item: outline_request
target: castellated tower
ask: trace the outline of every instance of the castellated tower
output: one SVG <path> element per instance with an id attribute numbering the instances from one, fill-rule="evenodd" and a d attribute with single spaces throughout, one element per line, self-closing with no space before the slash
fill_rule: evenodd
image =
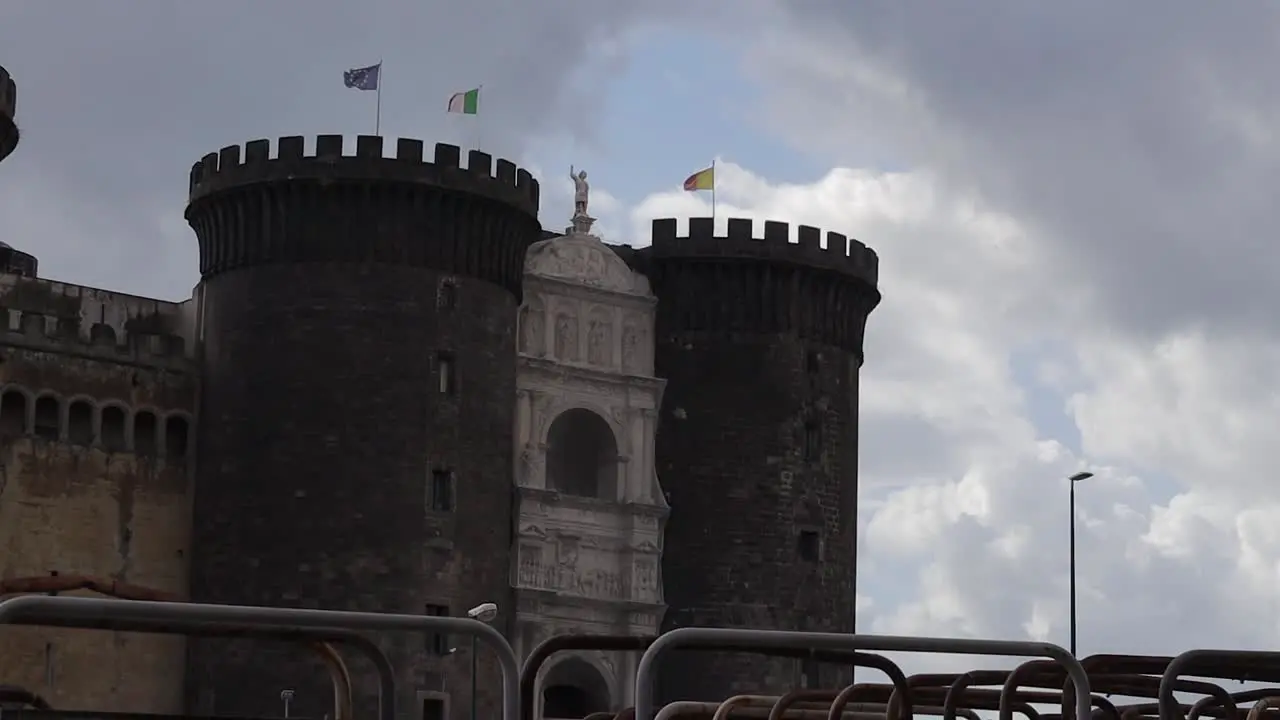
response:
<path id="1" fill-rule="evenodd" d="M 16 111 L 16 98 L 17 94 L 15 82 L 4 68 L 0 66 L 0 162 L 14 151 L 19 139 L 19 133 L 15 123 Z"/>
<path id="2" fill-rule="evenodd" d="M 482 602 L 496 602 L 503 611 L 494 624 L 503 630 L 511 626 L 512 487 L 516 320 L 526 248 L 539 238 L 537 181 L 511 163 L 472 150 L 464 168 L 457 146 L 435 145 L 434 161 L 424 162 L 422 142 L 402 139 L 386 159 L 381 137 L 359 136 L 353 155 L 344 155 L 342 136 L 321 135 L 308 156 L 301 137 L 280 138 L 274 159 L 267 139 L 225 148 L 192 167 L 187 217 L 200 246 L 199 337 L 203 367 L 193 513 L 192 601 L 456 615 Z M 294 690 L 289 714 L 319 718 L 332 711 L 332 691 L 323 668 L 295 647 L 209 641 L 190 653 L 188 692 L 191 713 L 278 716 L 282 690 Z M 414 717 L 435 691 L 452 691 L 449 714 L 456 719 L 469 716 L 470 643 L 400 634 L 382 641 L 398 673 L 401 712 Z M 498 671 L 491 654 L 481 652 L 479 717 L 499 714 Z M 371 668 L 355 663 L 357 697 L 371 701 L 377 691 Z"/>
<path id="3" fill-rule="evenodd" d="M 710 626 L 849 632 L 853 627 L 857 496 L 858 384 L 866 319 L 878 302 L 876 254 L 857 241 L 835 234 L 804 226 L 797 228 L 798 244 L 791 242 L 787 223 L 765 222 L 762 239 L 755 238 L 751 220 L 729 219 L 727 236 L 716 236 L 711 218 L 692 218 L 687 236 L 678 236 L 675 219 L 656 220 L 646 260 L 659 303 L 656 336 L 656 373 L 667 381 L 656 447 L 658 469 L 671 506 L 662 565 L 668 610 L 663 627 Z M 784 691 L 812 669 L 791 661 L 751 655 L 693 652 L 672 654 L 663 668 L 662 693 L 667 700 L 725 697 L 741 692 Z M 839 669 L 823 669 L 820 687 L 838 686 Z"/>
<path id="4" fill-rule="evenodd" d="M 0 162 L 14 151 L 19 141 L 19 132 L 15 122 L 17 91 L 15 82 L 4 68 L 0 66 Z M 37 277 L 37 261 L 34 256 L 15 249 L 0 239 L 0 272 L 27 277 Z"/>

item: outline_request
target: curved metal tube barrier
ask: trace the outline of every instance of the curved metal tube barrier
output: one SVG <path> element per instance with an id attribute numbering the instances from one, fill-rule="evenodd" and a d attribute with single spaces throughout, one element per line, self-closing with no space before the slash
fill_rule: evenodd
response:
<path id="1" fill-rule="evenodd" d="M 1269 709 L 1280 709 L 1280 697 L 1274 696 L 1260 698 L 1249 712 L 1246 720 L 1259 720 L 1263 712 Z"/>
<path id="2" fill-rule="evenodd" d="M 152 618 L 116 619 L 102 618 L 81 618 L 69 620 L 55 615 L 30 622 L 24 621 L 9 623 L 75 629 L 93 629 L 161 634 L 178 634 L 196 637 L 219 638 L 252 638 L 313 645 L 331 672 L 331 677 L 336 684 L 339 678 L 328 654 L 333 651 L 331 644 L 345 645 L 364 655 L 373 663 L 379 679 L 379 715 L 382 720 L 395 720 L 395 704 L 396 684 L 394 668 L 379 646 L 366 636 L 353 631 L 340 629 L 307 629 L 292 627 L 249 627 L 234 623 L 198 623 L 165 621 Z M 349 685 L 349 674 L 343 679 Z"/>
<path id="3" fill-rule="evenodd" d="M 340 654 L 328 643 L 318 643 L 316 647 L 330 671 L 334 687 L 334 720 L 350 720 L 353 714 L 352 684 L 349 671 Z"/>
<path id="4" fill-rule="evenodd" d="M 131 621 L 172 626 L 169 634 L 181 634 L 185 627 L 193 630 L 205 624 L 233 626 L 242 631 L 253 629 L 297 630 L 302 629 L 389 631 L 460 634 L 473 637 L 491 647 L 499 660 L 503 682 L 503 720 L 520 720 L 519 665 L 511 647 L 497 630 L 482 621 L 463 618 L 288 608 L 277 608 L 56 596 L 21 596 L 0 601 L 0 624 L 59 626 L 63 627 L 110 628 L 110 622 Z M 382 716 L 388 720 L 395 719 L 394 689 L 390 696 L 382 698 Z"/>
<path id="5" fill-rule="evenodd" d="M 1178 677 L 1197 667 L 1217 662 L 1239 663 L 1236 668 L 1244 671 L 1230 673 L 1238 679 L 1259 679 L 1280 667 L 1280 652 L 1270 651 L 1239 651 L 1204 649 L 1185 651 L 1171 660 L 1162 674 L 1158 694 L 1160 720 L 1185 720 L 1175 695 Z M 1201 671 L 1195 674 L 1202 676 L 1212 676 L 1217 673 Z"/>
<path id="6" fill-rule="evenodd" d="M 1280 688 L 1268 687 L 1228 694 L 1233 703 L 1252 702 L 1268 697 L 1280 695 Z M 1217 697 L 1209 696 L 1198 700 L 1192 705 L 1187 714 L 1187 720 L 1198 720 L 1202 714 L 1209 713 L 1215 709 L 1221 709 L 1221 704 Z"/>
<path id="7" fill-rule="evenodd" d="M 984 655 L 1031 656 L 1049 657 L 1061 663 L 1075 684 L 1078 720 L 1091 720 L 1089 679 L 1079 661 L 1063 648 L 1049 643 L 983 640 L 856 635 L 830 633 L 708 628 L 679 628 L 660 636 L 645 652 L 638 666 L 635 683 L 636 705 L 636 720 L 654 720 L 653 688 L 657 662 L 666 652 L 684 647 L 706 646 L 710 644 L 799 648 L 821 650 L 860 650 L 914 652 L 933 652 Z"/>
<path id="8" fill-rule="evenodd" d="M 744 706 L 754 705 L 758 706 L 775 704 L 779 696 L 771 696 L 746 694 L 732 696 L 721 702 L 715 711 L 711 720 L 726 720 L 732 710 Z"/>
<path id="9" fill-rule="evenodd" d="M 697 718 L 701 720 L 768 720 L 773 717 L 772 711 L 763 706 L 775 696 L 735 696 L 736 699 L 744 699 L 744 705 L 734 705 L 722 715 L 718 714 L 725 708 L 725 704 L 705 701 L 678 701 L 665 705 L 658 713 L 656 720 L 675 720 L 679 718 Z M 855 703 L 838 716 L 839 720 L 884 720 L 887 709 L 887 703 Z M 782 716 L 782 720 L 826 720 L 829 711 L 819 707 L 792 707 Z M 919 709 L 924 715 L 940 715 L 942 710 L 935 706 L 926 706 Z M 974 711 L 966 709 L 960 713 L 965 720 L 982 720 Z M 632 720 L 627 709 L 615 716 L 615 720 Z"/>
<path id="10" fill-rule="evenodd" d="M 520 684 L 521 720 L 533 720 L 537 700 L 535 696 L 537 675 L 543 665 L 557 652 L 575 650 L 638 651 L 648 648 L 661 636 L 598 635 L 554 635 L 542 641 L 530 651 L 521 669 Z M 818 662 L 876 669 L 884 673 L 904 696 L 900 708 L 900 720 L 911 720 L 912 714 L 910 691 L 905 674 L 897 664 L 884 656 L 847 650 L 832 650 L 759 646 L 734 644 L 718 645 L 712 643 L 687 648 L 683 650 L 711 652 L 741 652 L 776 657 L 805 658 Z"/>

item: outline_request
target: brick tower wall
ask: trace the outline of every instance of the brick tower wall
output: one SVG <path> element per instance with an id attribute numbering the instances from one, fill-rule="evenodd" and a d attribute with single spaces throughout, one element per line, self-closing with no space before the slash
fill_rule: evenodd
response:
<path id="1" fill-rule="evenodd" d="M 514 165 L 473 150 L 463 168 L 458 147 L 437 144 L 433 162 L 424 162 L 422 142 L 400 139 L 393 158 L 384 158 L 381 137 L 358 137 L 355 155 L 344 155 L 342 136 L 319 136 L 314 156 L 304 154 L 302 137 L 281 138 L 275 159 L 265 139 L 208 156 L 193 168 L 187 217 L 200 242 L 199 329 L 203 370 L 193 524 L 191 595 L 194 601 L 406 613 L 443 612 L 458 616 L 479 602 L 494 601 L 509 615 L 516 318 L 525 249 L 539 237 L 537 181 Z M 188 669 L 188 709 L 199 714 L 279 715 L 282 689 L 294 690 L 289 714 L 319 718 L 333 709 L 326 671 L 302 649 L 245 642 L 194 642 Z M 452 718 L 469 716 L 470 644 L 455 638 L 445 644 L 459 652 L 441 656 L 427 637 L 399 635 L 380 638 L 398 673 L 400 716 L 418 717 L 423 691 L 449 693 Z M 492 718 L 500 709 L 498 674 L 490 654 L 481 652 L 479 715 Z M 354 661 L 358 714 L 374 714 L 376 689 L 371 667 Z M 440 502 L 436 472 L 449 474 L 452 499 Z"/>
<path id="2" fill-rule="evenodd" d="M 854 625 L 856 551 L 858 380 L 866 318 L 878 301 L 876 255 L 860 243 L 830 232 L 823 247 L 818 229 L 800 226 L 793 244 L 787 224 L 766 222 L 762 239 L 754 239 L 751 220 L 730 219 L 727 236 L 715 236 L 710 218 L 693 218 L 687 236 L 677 237 L 675 220 L 654 221 L 652 247 L 642 254 L 659 300 L 656 353 L 657 374 L 667 380 L 656 450 L 659 474 L 671 505 L 663 557 L 663 576 L 668 612 L 663 627 L 709 626 L 849 632 Z M 796 661 L 741 654 L 697 653 L 669 655 L 659 680 L 664 700 L 721 698 L 741 692 L 784 691 L 796 685 L 801 668 Z M 848 672 L 825 670 L 820 681 L 829 687 Z"/>

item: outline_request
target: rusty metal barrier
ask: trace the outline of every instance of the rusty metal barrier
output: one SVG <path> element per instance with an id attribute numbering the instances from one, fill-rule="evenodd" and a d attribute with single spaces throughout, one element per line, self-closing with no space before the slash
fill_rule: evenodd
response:
<path id="1" fill-rule="evenodd" d="M 332 631 L 355 630 L 394 632 L 449 633 L 471 636 L 491 647 L 500 662 L 503 684 L 503 720 L 520 720 L 519 667 L 514 651 L 499 632 L 482 621 L 463 618 L 323 610 L 71 597 L 21 596 L 0 601 L 0 624 L 116 629 L 117 625 L 151 625 L 150 632 L 178 634 L 211 625 L 248 635 L 258 630 L 269 629 L 299 633 L 316 629 Z M 386 720 L 396 718 L 394 692 L 381 699 L 381 716 Z"/>
<path id="2" fill-rule="evenodd" d="M 1226 714 L 1218 698 L 1213 696 L 1208 696 L 1196 701 L 1189 709 L 1187 715 L 1187 720 L 1198 720 L 1203 714 L 1212 717 L 1222 717 Z M 1237 692 L 1229 694 L 1233 709 L 1239 703 L 1253 702 L 1268 697 L 1280 695 L 1280 688 L 1270 687 Z"/>
<path id="3" fill-rule="evenodd" d="M 677 649 L 713 645 L 755 646 L 821 650 L 856 650 L 1048 657 L 1061 663 L 1075 684 L 1078 720 L 1091 720 L 1090 704 L 1091 694 L 1089 679 L 1081 663 L 1062 647 L 1048 643 L 1007 641 L 859 635 L 828 633 L 714 628 L 678 628 L 661 636 L 644 652 L 637 670 L 635 684 L 635 720 L 654 720 L 653 686 L 657 663 L 666 652 Z"/>
<path id="4" fill-rule="evenodd" d="M 1259 720 L 1263 712 L 1270 709 L 1280 709 L 1280 697 L 1271 696 L 1259 699 L 1251 709 L 1247 716 L 1247 720 Z"/>
<path id="5" fill-rule="evenodd" d="M 581 634 L 552 636 L 542 641 L 530 651 L 522 667 L 520 679 L 521 720 L 533 720 L 537 701 L 535 697 L 537 675 L 543 665 L 556 653 L 570 650 L 642 651 L 651 646 L 660 636 L 602 635 Z M 898 665 L 884 656 L 847 650 L 824 650 L 747 646 L 735 644 L 720 646 L 711 644 L 692 647 L 683 650 L 711 652 L 742 652 L 768 656 L 809 659 L 821 663 L 870 668 L 882 671 L 900 692 L 904 693 L 900 712 L 901 720 L 911 720 L 912 711 L 909 688 L 906 683 L 906 676 Z"/>
<path id="6" fill-rule="evenodd" d="M 284 627 L 247 628 L 239 624 L 217 623 L 175 623 L 152 618 L 118 619 L 95 619 L 81 618 L 72 620 L 56 617 L 51 617 L 35 622 L 10 623 L 72 629 L 92 629 L 163 634 L 178 634 L 209 638 L 243 638 L 271 640 L 301 644 L 319 643 L 316 647 L 333 676 L 336 693 L 342 693 L 341 686 L 350 680 L 344 675 L 341 684 L 337 675 L 345 673 L 345 667 L 340 671 L 334 663 L 336 656 L 326 654 L 332 651 L 331 644 L 345 645 L 361 653 L 372 662 L 379 679 L 380 717 L 384 720 L 394 720 L 396 687 L 395 672 L 389 660 L 376 643 L 365 636 L 349 630 Z M 343 703 L 337 701 L 335 708 Z"/>
<path id="7" fill-rule="evenodd" d="M 1173 658 L 1168 664 L 1161 676 L 1158 697 L 1160 720 L 1185 720 L 1180 703 L 1176 700 L 1177 681 L 1182 674 L 1193 674 L 1199 677 L 1273 683 L 1280 683 L 1280 652 L 1270 651 L 1258 651 L 1198 649 L 1187 651 Z"/>

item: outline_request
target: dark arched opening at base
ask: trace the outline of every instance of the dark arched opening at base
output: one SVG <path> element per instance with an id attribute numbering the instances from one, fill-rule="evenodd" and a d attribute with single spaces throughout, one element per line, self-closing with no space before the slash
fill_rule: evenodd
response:
<path id="1" fill-rule="evenodd" d="M 549 671 L 543 684 L 542 699 L 544 720 L 581 720 L 592 713 L 612 710 L 606 681 L 595 668 L 581 658 L 571 658 L 557 664 Z"/>

